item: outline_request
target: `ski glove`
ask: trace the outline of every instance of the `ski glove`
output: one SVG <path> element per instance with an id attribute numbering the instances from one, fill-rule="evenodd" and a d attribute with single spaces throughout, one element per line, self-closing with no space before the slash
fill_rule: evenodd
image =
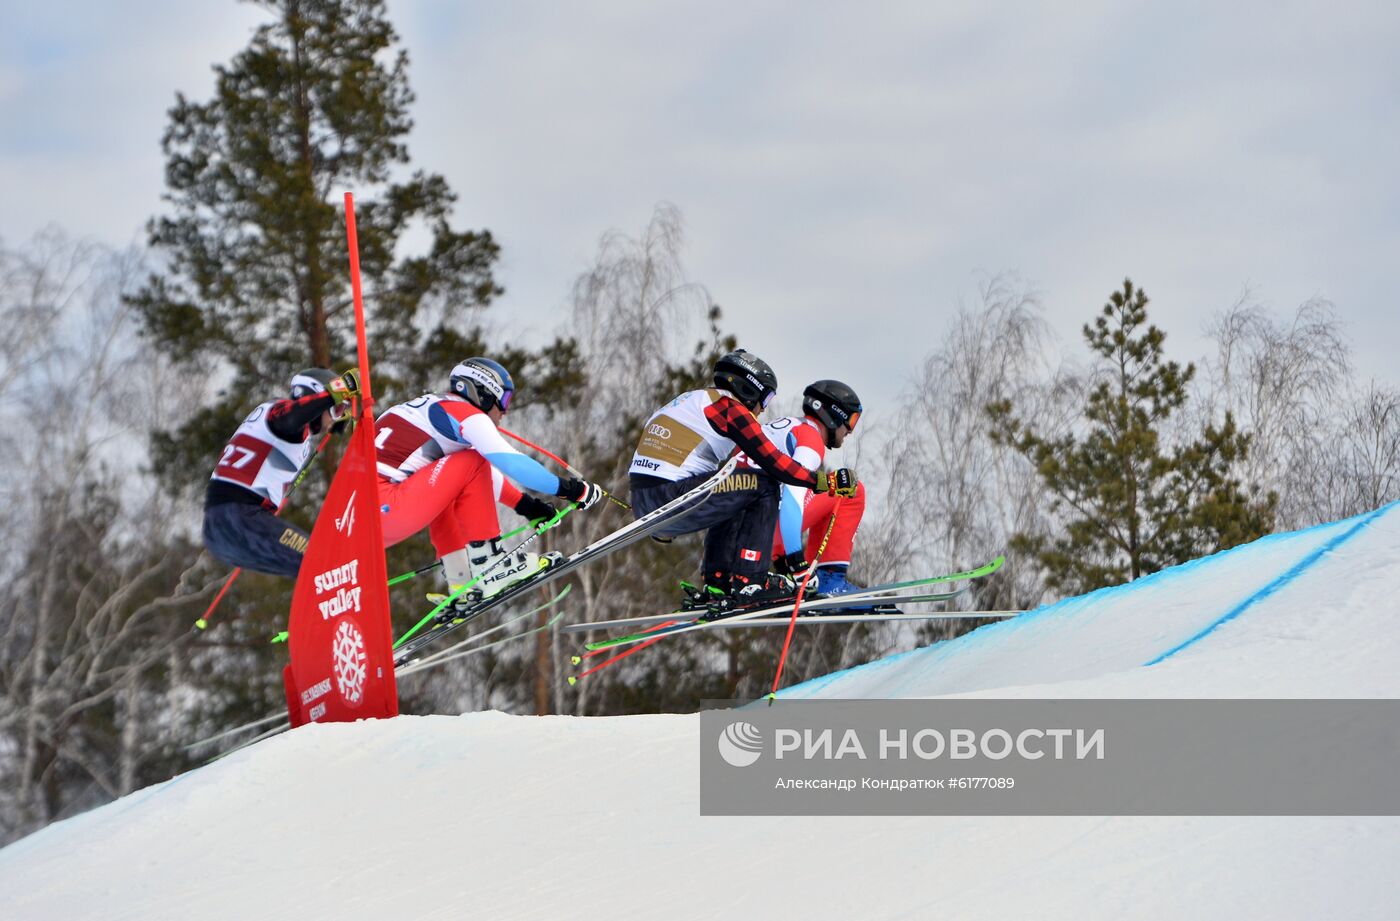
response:
<path id="1" fill-rule="evenodd" d="M 796 551 L 775 559 L 774 568 L 778 573 L 790 576 L 795 580 L 799 580 L 804 576 L 809 564 L 803 551 Z"/>
<path id="2" fill-rule="evenodd" d="M 858 480 L 854 470 L 847 468 L 841 468 L 829 473 L 825 471 L 818 471 L 816 492 L 847 498 L 854 497 L 858 488 Z"/>
<path id="3" fill-rule="evenodd" d="M 327 389 L 336 404 L 342 403 L 360 394 L 358 371 L 354 369 L 350 369 L 330 381 Z"/>
<path id="4" fill-rule="evenodd" d="M 556 495 L 575 503 L 582 509 L 589 509 L 599 501 L 604 494 L 604 490 L 596 484 L 574 478 L 565 479 L 561 478 L 559 489 Z"/>
<path id="5" fill-rule="evenodd" d="M 557 511 L 554 506 L 535 497 L 527 494 L 523 494 L 514 507 L 515 511 L 530 521 L 549 520 L 553 518 Z"/>

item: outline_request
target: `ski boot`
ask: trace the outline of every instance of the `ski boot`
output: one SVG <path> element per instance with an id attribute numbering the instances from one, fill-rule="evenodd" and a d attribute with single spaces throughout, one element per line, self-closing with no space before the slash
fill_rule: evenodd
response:
<path id="1" fill-rule="evenodd" d="M 683 594 L 679 610 L 686 612 L 709 610 L 714 605 L 720 602 L 727 594 L 723 589 L 717 586 L 708 584 L 698 586 L 682 580 L 681 585 Z"/>
<path id="2" fill-rule="evenodd" d="M 562 553 L 552 552 L 543 555 L 523 550 L 507 551 L 501 548 L 498 537 L 472 543 L 464 550 L 448 556 L 465 553 L 468 565 L 463 572 L 460 559 L 444 557 L 444 568 L 448 575 L 450 592 L 455 593 L 461 585 L 477 580 L 470 589 L 452 598 L 452 603 L 439 617 L 440 621 L 456 622 L 472 615 L 472 609 L 484 601 L 554 565 L 562 559 Z M 447 596 L 429 594 L 428 599 L 439 605 Z"/>
<path id="3" fill-rule="evenodd" d="M 816 574 L 816 590 L 823 596 L 841 595 L 861 591 L 862 587 L 849 581 L 847 573 L 847 564 L 833 564 L 824 566 L 818 566 Z"/>
<path id="4" fill-rule="evenodd" d="M 727 598 L 728 604 L 723 610 L 716 612 L 721 614 L 744 609 L 754 609 L 783 603 L 795 599 L 798 585 L 791 577 L 777 573 L 768 573 L 751 579 L 737 574 L 733 579 L 733 590 Z"/>
<path id="5" fill-rule="evenodd" d="M 698 588 L 687 583 L 681 583 L 687 595 L 682 602 L 683 610 L 700 611 L 699 620 L 714 620 L 744 610 L 782 602 L 794 598 L 797 584 L 788 576 L 772 573 L 750 579 L 744 576 L 717 573 L 706 577 L 706 584 Z"/>
<path id="6" fill-rule="evenodd" d="M 862 591 L 863 587 L 848 580 L 848 564 L 831 564 L 818 567 L 816 573 L 816 590 L 824 597 L 838 596 Z M 875 605 L 862 605 L 854 604 L 847 608 L 826 610 L 817 613 L 834 613 L 848 611 L 866 611 L 875 609 Z"/>

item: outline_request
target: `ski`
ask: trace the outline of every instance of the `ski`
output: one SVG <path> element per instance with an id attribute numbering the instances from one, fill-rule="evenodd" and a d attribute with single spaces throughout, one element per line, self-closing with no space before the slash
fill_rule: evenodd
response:
<path id="1" fill-rule="evenodd" d="M 796 599 L 787 599 L 780 603 L 754 608 L 746 608 L 710 615 L 705 619 L 682 620 L 660 627 L 653 626 L 640 632 L 586 644 L 586 650 L 595 651 L 726 624 L 740 625 L 754 619 L 785 616 L 790 619 Z M 967 589 L 961 588 L 943 592 L 928 592 L 873 595 L 858 593 L 804 600 L 799 607 L 798 619 L 802 619 L 804 615 L 816 619 L 824 610 L 843 611 L 859 605 L 870 605 L 946 601 L 961 595 Z M 687 614 L 673 614 L 659 622 L 664 623 Z"/>
<path id="2" fill-rule="evenodd" d="M 553 628 L 564 617 L 564 612 L 557 612 L 543 624 L 537 625 L 520 633 L 514 634 L 480 645 L 476 645 L 477 641 L 488 633 L 494 632 L 497 628 L 478 634 L 459 644 L 423 660 L 411 663 L 401 674 L 406 675 L 416 674 L 462 658 L 474 655 L 517 641 Z M 546 605 L 503 623 L 502 627 L 515 623 L 532 615 L 543 609 Z"/>
<path id="3" fill-rule="evenodd" d="M 802 602 L 800 616 L 818 616 L 818 612 L 826 612 L 848 608 L 874 610 L 881 606 L 887 607 L 899 603 L 946 600 L 961 594 L 962 590 L 947 592 L 906 591 L 902 593 L 884 588 L 879 594 L 851 593 L 835 596 L 811 595 Z M 667 622 L 699 620 L 694 616 L 700 612 L 692 610 L 609 621 L 571 624 L 561 628 L 561 632 L 574 633 L 605 629 L 648 627 Z M 761 608 L 749 607 L 711 614 L 706 622 L 713 623 L 742 614 L 757 614 L 771 609 L 791 612 L 796 598 L 790 598 Z"/>
<path id="4" fill-rule="evenodd" d="M 396 649 L 394 655 L 395 665 L 408 661 L 422 648 L 488 610 L 509 602 L 524 593 L 540 587 L 582 565 L 607 555 L 647 536 L 677 516 L 692 511 L 708 499 L 714 490 L 734 469 L 738 460 L 732 457 L 709 478 L 681 496 L 609 534 L 532 576 L 506 588 L 499 593 L 461 611 L 458 619 L 440 629 L 435 629 L 409 639 Z"/>
<path id="5" fill-rule="evenodd" d="M 843 599 L 847 601 L 886 600 L 893 602 L 898 596 L 928 585 L 979 578 L 997 571 L 1004 562 L 1002 555 L 983 566 L 961 572 L 871 586 L 857 592 L 834 596 L 811 595 L 803 605 L 804 609 L 814 609 L 820 601 L 823 607 L 832 607 L 831 602 Z M 599 629 L 612 629 L 644 626 L 677 619 L 698 620 L 697 610 L 679 610 L 672 613 L 568 625 L 560 632 L 581 632 Z M 718 619 L 751 612 L 740 609 L 719 614 Z M 783 603 L 787 610 L 791 610 L 792 599 Z"/>
<path id="6" fill-rule="evenodd" d="M 1004 564 L 1004 556 L 999 556 L 991 562 L 971 570 L 897 583 L 890 583 L 869 588 L 864 591 L 804 601 L 799 610 L 819 610 L 823 608 L 846 608 L 867 602 L 908 603 L 915 600 L 947 600 L 964 590 L 945 593 L 946 597 L 907 591 L 934 584 L 968 580 L 990 575 Z M 695 612 L 684 611 L 647 619 L 642 623 L 653 623 L 689 617 L 668 626 L 585 644 L 590 651 L 646 641 L 696 630 L 722 621 L 742 621 L 792 611 L 795 599 L 777 605 L 726 612 L 703 619 L 695 616 Z M 576 632 L 580 629 L 598 629 L 598 624 L 579 624 L 564 629 Z"/>
<path id="7" fill-rule="evenodd" d="M 279 711 L 263 718 L 229 728 L 212 735 L 184 745 L 183 750 L 188 752 L 221 739 L 261 726 L 280 721 L 289 721 L 286 712 Z"/>
<path id="8" fill-rule="evenodd" d="M 882 606 L 875 609 L 847 612 L 841 609 L 830 609 L 817 613 L 798 614 L 797 622 L 805 625 L 844 624 L 867 622 L 912 621 L 953 618 L 1010 617 L 1025 613 L 1021 611 L 952 612 L 924 614 L 906 614 L 895 609 Z M 571 657 L 571 664 L 577 668 L 587 660 L 613 652 L 612 656 L 568 677 L 568 684 L 572 686 L 585 678 L 653 645 L 664 636 L 658 636 L 661 627 L 671 625 L 663 620 L 659 625 L 649 629 L 646 634 L 651 638 L 644 642 L 628 645 L 620 653 L 610 649 L 599 649 Z M 710 628 L 725 629 L 733 627 L 788 626 L 793 621 L 788 607 L 782 617 L 757 618 L 749 620 L 719 620 L 708 623 Z"/>
<path id="9" fill-rule="evenodd" d="M 566 597 L 571 590 L 572 585 L 565 585 L 562 589 L 540 604 L 505 620 L 497 625 L 470 636 L 446 649 L 434 652 L 421 659 L 407 659 L 400 665 L 396 665 L 396 673 L 406 674 L 436 665 L 441 657 L 445 660 L 448 655 L 459 650 L 479 643 L 483 638 L 506 629 L 512 625 L 553 607 Z M 425 635 L 425 645 L 441 633 L 429 630 Z M 445 624 L 434 629 L 440 631 Z"/>
<path id="10" fill-rule="evenodd" d="M 876 622 L 912 622 L 947 619 L 1009 618 L 1017 616 L 1020 612 L 954 612 L 908 613 L 896 611 L 847 612 L 839 609 L 819 614 L 798 614 L 797 623 L 804 626 L 820 626 L 826 624 L 846 624 Z M 709 626 L 714 629 L 781 626 L 786 627 L 792 620 L 790 615 L 783 617 L 767 617 L 736 621 L 722 620 L 711 622 Z"/>
<path id="11" fill-rule="evenodd" d="M 206 766 L 273 736 L 281 733 L 291 728 L 290 720 L 282 713 L 280 723 L 272 728 L 261 733 L 211 757 L 202 763 Z"/>

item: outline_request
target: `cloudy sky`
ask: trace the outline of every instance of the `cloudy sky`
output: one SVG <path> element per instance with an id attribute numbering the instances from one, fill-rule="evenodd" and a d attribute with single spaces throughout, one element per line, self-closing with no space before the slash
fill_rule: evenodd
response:
<path id="1" fill-rule="evenodd" d="M 411 55 L 416 127 L 409 144 L 416 165 L 445 174 L 460 196 L 457 226 L 489 227 L 503 244 L 501 313 L 519 337 L 543 338 L 606 229 L 640 232 L 658 201 L 674 202 L 687 218 L 687 269 L 726 309 L 728 327 L 774 364 L 789 395 L 813 377 L 845 377 L 875 406 L 893 400 L 959 301 L 971 302 L 984 276 L 1014 271 L 1041 292 L 1047 316 L 1069 351 L 1079 351 L 1077 329 L 1127 275 L 1147 289 L 1174 358 L 1198 357 L 1202 324 L 1246 290 L 1282 313 L 1317 295 L 1337 303 L 1363 372 L 1392 381 L 1400 314 L 1392 302 L 1400 272 L 1400 3 L 1212 3 L 758 2 L 492 2 L 389 0 L 388 9 Z M 163 188 L 159 136 L 176 90 L 201 100 L 212 90 L 211 63 L 229 60 L 264 14 L 232 0 L 85 2 L 7 3 L 0 26 L 0 235 L 14 245 L 49 223 L 118 244 L 139 240 Z"/>

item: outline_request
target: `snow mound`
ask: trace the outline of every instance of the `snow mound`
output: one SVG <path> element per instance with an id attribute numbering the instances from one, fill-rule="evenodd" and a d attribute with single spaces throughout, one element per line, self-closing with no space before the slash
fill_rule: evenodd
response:
<path id="1" fill-rule="evenodd" d="M 847 918 L 1390 918 L 1399 899 L 1400 821 L 1390 818 L 701 818 L 698 814 L 698 719 L 688 715 L 588 719 L 478 714 L 308 726 L 45 830 L 0 851 L 0 901 L 5 919 L 370 919 L 492 917 L 517 919 Z M 1400 597 L 1400 513 L 1389 505 L 1370 515 L 1270 538 L 1121 587 L 1075 598 L 963 638 L 799 685 L 787 697 L 896 697 L 971 694 L 1000 697 L 1394 697 L 1400 656 L 1393 598 Z"/>
<path id="2" fill-rule="evenodd" d="M 906 698 L 982 692 L 984 696 L 1137 697 L 1394 697 L 1400 686 L 1395 666 L 1400 663 L 1400 637 L 1393 600 L 1400 596 L 1400 502 L 1367 514 L 1291 533 L 1278 534 L 1123 585 L 1072 598 L 942 644 L 891 657 L 790 688 L 783 697 Z"/>

